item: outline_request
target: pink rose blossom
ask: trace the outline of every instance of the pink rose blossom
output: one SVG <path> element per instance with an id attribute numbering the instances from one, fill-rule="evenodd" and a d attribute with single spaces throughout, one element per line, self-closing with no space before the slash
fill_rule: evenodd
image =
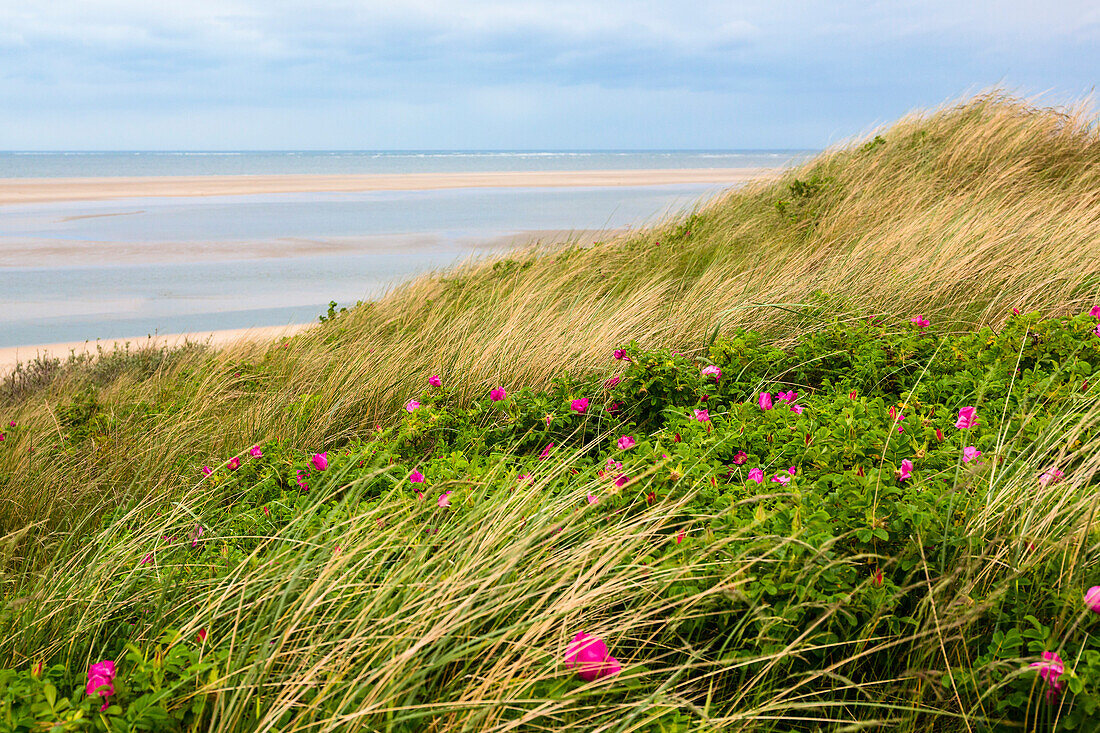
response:
<path id="1" fill-rule="evenodd" d="M 254 445 L 249 451 L 250 455 L 255 458 L 259 458 L 263 456 L 263 451 L 258 445 Z"/>
<path id="2" fill-rule="evenodd" d="M 214 469 L 207 465 L 202 466 L 202 473 L 204 476 L 208 476 L 212 474 Z"/>
<path id="3" fill-rule="evenodd" d="M 428 384 L 433 387 L 441 387 L 441 377 L 438 375 L 431 375 L 428 380 Z"/>
<path id="4" fill-rule="evenodd" d="M 546 460 L 555 444 L 551 442 L 541 451 L 538 457 L 540 461 Z"/>
<path id="5" fill-rule="evenodd" d="M 1064 477 L 1064 472 L 1056 468 L 1052 468 L 1040 474 L 1039 481 L 1040 486 L 1045 487 L 1050 484 L 1060 482 Z"/>
<path id="6" fill-rule="evenodd" d="M 410 399 L 405 405 L 405 410 L 410 413 L 414 412 L 417 409 L 422 405 L 414 399 Z"/>
<path id="7" fill-rule="evenodd" d="M 772 394 L 767 392 L 761 392 L 758 397 L 758 403 L 761 410 L 771 410 L 773 407 Z"/>
<path id="8" fill-rule="evenodd" d="M 796 475 L 798 469 L 794 466 L 790 466 L 787 470 L 788 474 L 792 476 Z"/>
<path id="9" fill-rule="evenodd" d="M 1100 305 L 1096 305 L 1098 306 L 1093 306 L 1089 313 L 1093 317 L 1100 318 Z"/>
<path id="10" fill-rule="evenodd" d="M 791 390 L 786 392 L 777 392 L 775 396 L 776 401 L 787 403 L 792 403 L 797 400 L 798 394 L 796 391 Z"/>
<path id="11" fill-rule="evenodd" d="M 804 411 L 804 407 L 798 404 L 791 404 L 790 411 L 796 414 L 801 415 Z"/>
<path id="12" fill-rule="evenodd" d="M 920 316 L 917 316 L 910 319 L 917 327 L 917 328 L 922 330 L 926 328 L 930 325 L 929 321 Z"/>
<path id="13" fill-rule="evenodd" d="M 900 467 L 896 472 L 896 476 L 899 481 L 904 481 L 911 477 L 912 474 L 913 464 L 910 459 L 905 459 L 901 461 Z"/>
<path id="14" fill-rule="evenodd" d="M 441 495 L 437 501 L 437 505 L 440 507 L 448 507 L 451 505 L 449 497 L 453 491 L 447 491 Z"/>
<path id="15" fill-rule="evenodd" d="M 598 496 L 588 493 L 587 496 L 587 501 L 589 505 L 593 505 L 599 502 Z"/>
<path id="16" fill-rule="evenodd" d="M 605 381 L 604 385 L 603 385 L 605 389 L 610 389 L 616 386 L 621 381 L 620 377 L 616 376 Z"/>
<path id="17" fill-rule="evenodd" d="M 977 426 L 976 415 L 976 408 L 972 406 L 965 406 L 958 411 L 958 418 L 954 426 L 959 429 L 969 429 Z"/>
<path id="18" fill-rule="evenodd" d="M 507 395 L 506 391 L 503 387 L 499 387 L 491 390 L 490 395 L 491 400 L 495 402 L 503 400 Z"/>
<path id="19" fill-rule="evenodd" d="M 1047 702 L 1053 702 L 1058 693 L 1062 690 L 1063 686 L 1059 679 L 1064 672 L 1064 663 L 1056 652 L 1043 652 L 1041 656 L 1043 661 L 1034 663 L 1028 666 L 1039 668 L 1039 677 L 1045 680 L 1049 686 L 1046 692 Z"/>
<path id="20" fill-rule="evenodd" d="M 694 419 L 700 422 L 706 422 L 710 420 L 708 410 L 704 409 L 694 409 Z"/>
<path id="21" fill-rule="evenodd" d="M 626 436 L 624 435 L 619 438 L 617 442 L 617 447 L 621 450 L 627 450 L 633 448 L 636 444 L 636 440 L 631 436 Z"/>
<path id="22" fill-rule="evenodd" d="M 193 531 L 190 533 L 191 547 L 193 548 L 197 547 L 199 538 L 204 534 L 204 530 L 202 526 L 198 524 L 196 524 Z"/>
<path id="23" fill-rule="evenodd" d="M 764 474 L 762 468 L 758 467 L 750 470 L 747 477 L 748 481 L 753 481 L 759 484 L 763 484 Z"/>
<path id="24" fill-rule="evenodd" d="M 624 474 L 620 474 L 620 475 L 616 477 L 615 482 L 614 481 L 616 487 L 621 488 L 627 484 L 630 480 L 630 478 Z"/>
<path id="25" fill-rule="evenodd" d="M 238 469 L 240 465 L 240 459 L 237 457 L 233 457 L 227 462 L 227 467 L 230 471 L 234 471 Z"/>
<path id="26" fill-rule="evenodd" d="M 115 693 L 113 682 L 116 675 L 115 663 L 111 660 L 104 660 L 89 666 L 87 674 L 87 680 L 85 694 L 89 696 L 97 693 L 103 697 L 103 704 L 99 711 L 105 711 L 109 705 L 109 697 Z"/>
<path id="27" fill-rule="evenodd" d="M 418 469 L 413 469 L 408 477 L 409 482 L 414 483 L 425 483 L 425 477 Z"/>
<path id="28" fill-rule="evenodd" d="M 547 413 L 544 417 L 545 424 L 548 426 L 550 425 L 552 421 L 554 416 L 550 413 Z"/>
<path id="29" fill-rule="evenodd" d="M 140 564 L 145 565 L 152 564 L 154 560 L 154 552 L 150 552 L 145 555 Z"/>
<path id="30" fill-rule="evenodd" d="M 576 668 L 580 677 L 584 680 L 590 682 L 603 677 L 612 676 L 620 672 L 621 666 L 617 660 L 611 656 L 605 644 L 601 639 L 582 632 L 577 634 L 567 649 L 565 656 L 565 666 L 569 669 Z"/>
<path id="31" fill-rule="evenodd" d="M 702 376 L 713 376 L 714 380 L 716 383 L 720 380 L 722 372 L 718 366 L 710 365 L 703 368 L 701 372 Z"/>
<path id="32" fill-rule="evenodd" d="M 791 480 L 791 476 L 782 474 L 778 474 L 772 476 L 770 480 L 773 482 L 785 484 L 789 483 Z"/>
<path id="33" fill-rule="evenodd" d="M 963 448 L 963 459 L 964 463 L 968 463 L 973 460 L 975 460 L 982 455 L 981 451 L 972 446 L 968 446 Z"/>
<path id="34" fill-rule="evenodd" d="M 616 349 L 614 352 L 614 358 L 617 360 L 625 360 L 630 361 L 630 360 L 626 353 L 625 349 Z"/>
<path id="35" fill-rule="evenodd" d="M 585 414 L 589 403 L 589 398 L 582 398 L 580 399 L 575 399 L 571 401 L 571 410 L 579 414 Z"/>
<path id="36" fill-rule="evenodd" d="M 531 483 L 533 480 L 532 474 L 527 473 L 517 475 L 517 482 L 522 483 Z"/>
<path id="37" fill-rule="evenodd" d="M 328 465 L 327 455 L 327 451 L 323 453 L 314 454 L 311 459 L 311 463 L 314 468 L 319 471 L 323 471 L 327 469 Z"/>
<path id="38" fill-rule="evenodd" d="M 1084 598 L 1086 606 L 1095 613 L 1100 614 L 1100 586 L 1092 586 L 1085 594 Z"/>
<path id="39" fill-rule="evenodd" d="M 734 457 L 732 462 L 736 465 L 743 465 L 747 459 L 747 455 L 744 450 L 740 450 Z"/>

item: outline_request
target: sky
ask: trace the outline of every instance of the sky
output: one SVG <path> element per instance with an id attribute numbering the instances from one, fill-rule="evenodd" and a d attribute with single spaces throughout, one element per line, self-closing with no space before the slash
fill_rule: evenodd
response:
<path id="1" fill-rule="evenodd" d="M 996 85 L 1056 105 L 1091 94 L 1100 68 L 1100 3 L 1090 0 L 755 1 L 499 0 L 177 0 L 0 0 L 0 150 L 455 149 L 703 149 L 820 148 L 862 133 L 914 109 L 935 106 Z"/>

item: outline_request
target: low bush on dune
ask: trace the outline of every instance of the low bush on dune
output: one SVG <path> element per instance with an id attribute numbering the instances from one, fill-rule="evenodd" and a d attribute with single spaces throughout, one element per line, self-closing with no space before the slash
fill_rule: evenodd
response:
<path id="1" fill-rule="evenodd" d="M 752 330 L 716 334 L 693 350 L 645 349 L 632 342 L 608 353 L 604 372 L 560 370 L 544 389 L 500 383 L 471 401 L 452 392 L 450 373 L 422 374 L 422 389 L 404 395 L 400 421 L 313 452 L 275 441 L 190 463 L 195 486 L 181 496 L 150 495 L 112 509 L 8 588 L 0 622 L 1 727 L 13 730 L 705 730 L 818 731 L 850 723 L 904 730 L 1090 730 L 1100 702 L 1100 534 L 1096 530 L 1100 309 L 1068 319 L 1014 313 L 999 328 L 945 333 L 919 315 L 910 321 L 840 320 L 803 335 L 782 349 Z M 61 415 L 62 440 L 37 452 L 43 462 L 92 449 L 110 430 L 92 407 Z M 282 419 L 307 421 L 327 400 L 305 393 L 284 408 Z"/>

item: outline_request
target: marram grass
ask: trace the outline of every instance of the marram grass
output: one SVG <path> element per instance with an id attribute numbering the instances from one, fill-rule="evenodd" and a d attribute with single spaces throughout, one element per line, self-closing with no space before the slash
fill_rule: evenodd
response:
<path id="1" fill-rule="evenodd" d="M 151 729 L 268 730 L 921 730 L 1056 729 L 1094 698 L 1092 621 L 1080 598 L 1097 577 L 1097 406 L 1082 364 L 1093 363 L 1083 315 L 1100 299 L 1100 156 L 1095 121 L 1080 113 L 1037 108 L 996 93 L 904 120 L 782 175 L 726 194 L 685 218 L 589 247 L 538 248 L 424 277 L 285 342 L 37 367 L 2 386 L 0 462 L 3 580 L 0 665 L 15 671 L 8 692 L 49 679 L 78 704 L 37 717 L 91 730 L 117 717 Z M 823 452 L 832 441 L 799 425 L 834 426 L 848 414 L 847 389 L 832 393 L 815 369 L 861 347 L 827 335 L 877 317 L 892 330 L 918 314 L 945 340 L 925 355 L 923 336 L 863 335 L 891 367 L 858 391 L 849 441 L 874 437 L 865 464 Z M 798 511 L 783 510 L 792 493 L 783 483 L 746 484 L 726 452 L 758 419 L 734 420 L 772 383 L 810 395 L 806 415 L 777 426 L 757 452 L 798 445 Z M 966 348 L 1008 343 L 996 364 L 1029 368 L 1019 378 L 984 376 L 964 393 L 981 414 L 982 471 L 961 460 L 932 469 L 929 461 L 953 443 L 946 395 L 960 338 L 985 327 Z M 553 422 L 524 424 L 518 411 L 558 396 L 587 397 L 616 372 L 649 395 L 656 404 L 613 418 L 594 397 L 592 415 L 554 439 L 557 450 L 537 461 L 547 432 L 578 418 L 563 401 L 545 404 Z M 803 475 L 866 487 L 866 522 L 832 534 L 813 535 L 814 510 L 830 500 L 801 487 Z M 620 674 L 585 683 L 562 668 L 562 658 L 578 630 L 600 636 L 623 666 Z M 120 708 L 103 713 L 82 696 L 83 673 L 109 649 L 118 656 Z M 1064 678 L 1084 685 L 1048 704 L 1030 645 L 1078 651 Z M 632 481 L 617 493 L 595 472 L 626 425 L 640 445 L 619 458 Z M 286 492 L 286 473 L 326 449 L 334 461 L 306 493 Z M 684 372 L 692 372 L 691 400 L 709 391 L 710 423 L 683 423 Z M 432 374 L 443 374 L 446 397 L 409 415 L 402 408 Z M 821 331 L 816 349 L 776 371 L 753 371 L 785 362 L 782 349 Z M 716 362 L 721 354 L 724 386 L 705 389 L 690 359 Z M 909 415 L 903 434 L 879 425 L 888 405 Z M 895 504 L 898 486 L 935 486 L 908 504 Z M 1067 468 L 1055 491 L 1035 479 L 1055 465 Z M 916 484 L 893 474 L 904 456 L 916 459 Z M 639 362 L 625 366 L 609 354 L 630 341 Z M 507 410 L 484 399 L 499 384 L 509 388 Z M 264 445 L 263 471 L 246 458 L 251 445 Z M 418 464 L 429 478 L 422 488 L 406 478 Z M 741 328 L 763 339 L 734 348 Z M 240 474 L 225 468 L 233 455 L 246 456 Z M 913 505 L 937 519 L 899 516 Z M 780 476 L 785 454 L 763 472 Z M 454 508 L 436 504 L 450 490 Z"/>

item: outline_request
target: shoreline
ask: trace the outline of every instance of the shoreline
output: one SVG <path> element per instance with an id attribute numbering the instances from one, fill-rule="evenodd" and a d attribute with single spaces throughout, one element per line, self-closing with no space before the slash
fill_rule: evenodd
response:
<path id="1" fill-rule="evenodd" d="M 0 178 L 0 205 L 51 203 L 155 197 L 191 197 L 294 193 L 351 193 L 377 191 L 409 191 L 463 188 L 618 187 L 687 184 L 737 184 L 775 173 L 781 168 L 715 168 L 711 169 L 646 169 L 571 171 L 508 171 L 490 172 L 335 175 L 301 174 L 72 178 Z"/>
<path id="2" fill-rule="evenodd" d="M 29 362 L 40 356 L 65 360 L 71 353 L 80 354 L 88 353 L 95 354 L 100 347 L 108 353 L 116 347 L 125 348 L 128 343 L 132 350 L 148 347 L 182 346 L 187 341 L 205 343 L 217 347 L 224 347 L 239 343 L 257 343 L 292 336 L 317 324 L 307 323 L 276 326 L 132 337 L 6 347 L 0 347 L 0 377 L 9 375 L 17 364 Z"/>

